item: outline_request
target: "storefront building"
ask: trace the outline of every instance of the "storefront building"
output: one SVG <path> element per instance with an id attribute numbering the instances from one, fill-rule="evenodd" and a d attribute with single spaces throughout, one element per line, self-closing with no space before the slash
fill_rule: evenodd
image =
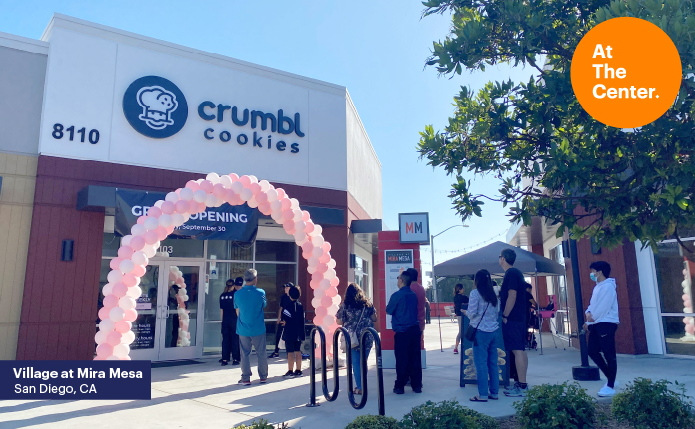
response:
<path id="1" fill-rule="evenodd" d="M 341 294 L 350 280 L 359 283 L 371 297 L 374 293 L 372 267 L 379 266 L 375 235 L 381 230 L 381 166 L 348 93 L 343 87 L 55 14 L 40 41 L 0 33 L 0 63 L 12 66 L 0 68 L 0 247 L 0 265 L 5 267 L 0 280 L 0 359 L 89 359 L 93 358 L 95 325 L 103 297 L 101 291 L 122 237 L 145 211 L 164 195 L 211 172 L 253 175 L 287 191 L 321 227 L 336 262 Z M 221 352 L 219 298 L 227 279 L 241 276 L 246 268 L 255 268 L 269 301 L 265 312 L 269 344 L 274 344 L 274 331 L 283 284 L 290 281 L 300 286 L 308 320 L 313 318 L 307 266 L 292 238 L 277 223 L 250 207 L 222 205 L 192 217 L 181 230 L 162 242 L 140 283 L 143 293 L 137 301 L 138 317 L 133 329 L 137 337 L 131 348 L 133 358 L 157 361 L 196 358 Z M 171 300 L 173 276 L 184 278 L 188 292 L 190 345 L 176 337 L 177 311 Z"/>
<path id="2" fill-rule="evenodd" d="M 618 287 L 618 298 L 621 323 L 616 338 L 618 353 L 695 356 L 695 333 L 692 284 L 695 277 L 695 256 L 682 248 L 674 239 L 661 242 L 656 253 L 649 248 L 643 249 L 641 242 L 632 243 L 626 240 L 622 245 L 610 250 L 598 246 L 589 239 L 582 239 L 577 242 L 583 304 L 585 309 L 588 305 L 594 284 L 589 277 L 589 266 L 593 261 L 606 260 L 612 267 L 611 277 L 615 277 Z M 537 287 L 541 305 L 545 306 L 552 295 L 557 303 L 557 315 L 553 321 L 552 332 L 577 348 L 576 336 L 577 330 L 575 296 L 571 266 L 566 242 L 554 236 L 557 226 L 546 225 L 542 218 L 534 218 L 531 226 L 516 225 L 508 231 L 507 242 L 553 259 L 565 265 L 567 275 L 563 278 L 539 278 Z M 695 241 L 695 234 L 686 234 L 685 242 Z"/>

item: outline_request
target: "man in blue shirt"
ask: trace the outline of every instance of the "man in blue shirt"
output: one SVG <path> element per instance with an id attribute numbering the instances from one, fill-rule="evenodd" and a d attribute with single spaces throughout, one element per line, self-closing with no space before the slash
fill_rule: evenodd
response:
<path id="1" fill-rule="evenodd" d="M 263 310 L 267 304 L 265 291 L 256 287 L 257 281 L 257 271 L 253 269 L 247 269 L 244 275 L 245 286 L 234 294 L 234 306 L 238 315 L 237 326 L 237 332 L 240 340 L 242 377 L 238 384 L 250 385 L 251 368 L 250 363 L 250 353 L 254 347 L 258 358 L 258 370 L 261 383 L 267 383 L 268 365 L 266 351 L 266 330 Z"/>
<path id="2" fill-rule="evenodd" d="M 397 394 L 403 394 L 406 383 L 410 378 L 412 390 L 417 393 L 422 393 L 421 343 L 421 333 L 418 318 L 418 299 L 416 294 L 411 290 L 410 285 L 413 280 L 407 272 L 402 272 L 398 278 L 398 291 L 393 293 L 386 308 L 386 313 L 392 316 L 391 323 L 394 334 L 394 351 L 396 362 L 396 372 L 397 376 L 393 391 Z"/>

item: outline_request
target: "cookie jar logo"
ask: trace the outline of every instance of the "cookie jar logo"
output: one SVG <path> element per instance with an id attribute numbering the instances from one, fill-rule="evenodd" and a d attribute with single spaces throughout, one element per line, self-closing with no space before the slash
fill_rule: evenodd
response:
<path id="1" fill-rule="evenodd" d="M 123 100 L 123 111 L 130 125 L 138 132 L 148 137 L 155 138 L 166 138 L 172 136 L 182 129 L 186 122 L 188 114 L 188 106 L 184 95 L 176 85 L 167 79 L 156 76 L 146 76 L 133 81 L 125 92 Z"/>

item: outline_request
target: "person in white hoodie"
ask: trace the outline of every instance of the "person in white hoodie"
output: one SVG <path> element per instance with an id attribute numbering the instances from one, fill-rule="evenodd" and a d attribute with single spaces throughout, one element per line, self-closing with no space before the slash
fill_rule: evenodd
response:
<path id="1" fill-rule="evenodd" d="M 616 385 L 617 366 L 615 342 L 615 336 L 619 323 L 617 293 L 615 279 L 609 277 L 611 269 L 610 265 L 604 261 L 595 261 L 590 266 L 590 278 L 597 283 L 593 290 L 589 306 L 586 312 L 586 319 L 585 328 L 589 330 L 588 354 L 607 378 L 607 383 L 598 392 L 598 397 L 611 397 L 615 395 Z"/>

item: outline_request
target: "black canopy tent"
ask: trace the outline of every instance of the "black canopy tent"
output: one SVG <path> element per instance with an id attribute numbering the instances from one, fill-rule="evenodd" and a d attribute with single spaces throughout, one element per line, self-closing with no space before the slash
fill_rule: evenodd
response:
<path id="1" fill-rule="evenodd" d="M 435 281 L 437 277 L 464 276 L 474 276 L 479 269 L 487 269 L 493 277 L 500 278 L 504 276 L 504 271 L 500 265 L 499 260 L 502 250 L 509 248 L 515 251 L 516 255 L 514 267 L 518 269 L 526 276 L 532 277 L 545 276 L 565 276 L 564 266 L 550 259 L 502 242 L 497 241 L 484 247 L 436 265 L 432 268 Z M 543 353 L 542 335 L 539 335 L 541 349 Z M 538 291 L 536 287 L 536 300 L 538 303 Z"/>

